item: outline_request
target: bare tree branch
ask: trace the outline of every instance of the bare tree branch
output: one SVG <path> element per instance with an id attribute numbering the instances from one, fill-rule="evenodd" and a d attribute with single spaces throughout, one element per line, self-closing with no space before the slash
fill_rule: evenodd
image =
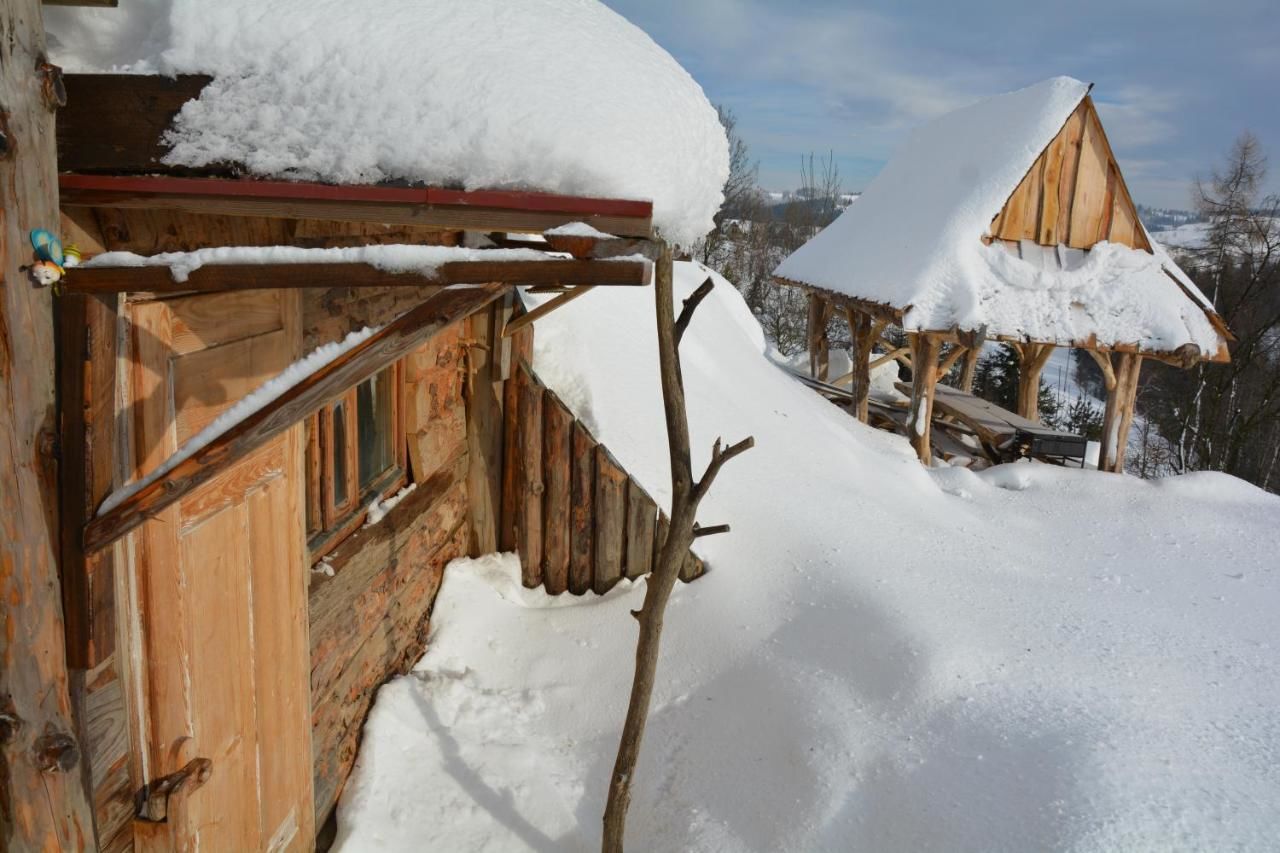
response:
<path id="1" fill-rule="evenodd" d="M 674 334 L 676 347 L 678 347 L 686 330 L 691 322 L 693 315 L 701 301 L 710 293 L 714 286 L 714 279 L 709 275 L 704 282 L 687 298 L 683 301 L 681 313 L 675 322 L 675 330 Z"/>

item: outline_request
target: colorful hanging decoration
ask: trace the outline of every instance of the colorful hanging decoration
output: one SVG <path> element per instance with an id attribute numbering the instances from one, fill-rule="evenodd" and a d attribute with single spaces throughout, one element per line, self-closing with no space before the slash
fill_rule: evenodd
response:
<path id="1" fill-rule="evenodd" d="M 46 229 L 35 229 L 29 234 L 37 260 L 30 268 L 31 277 L 41 286 L 50 286 L 56 284 L 65 275 L 65 266 L 66 254 L 60 240 Z M 78 262 L 79 254 L 77 249 L 76 256 Z"/>

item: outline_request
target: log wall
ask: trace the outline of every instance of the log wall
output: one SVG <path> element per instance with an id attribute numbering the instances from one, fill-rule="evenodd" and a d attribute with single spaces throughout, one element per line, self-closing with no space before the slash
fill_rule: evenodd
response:
<path id="1" fill-rule="evenodd" d="M 446 563 L 469 552 L 468 443 L 466 415 L 464 357 L 468 323 L 462 321 L 406 358 L 404 417 L 415 489 L 378 524 L 355 532 L 326 557 L 335 574 L 313 573 L 309 596 L 315 804 L 318 826 L 330 815 L 356 757 L 363 725 L 378 688 L 392 677 L 407 672 L 425 650 L 430 614 Z M 304 335 L 308 348 L 365 325 L 382 323 L 406 309 L 406 294 L 388 291 L 375 294 L 334 291 L 307 291 L 303 301 Z"/>

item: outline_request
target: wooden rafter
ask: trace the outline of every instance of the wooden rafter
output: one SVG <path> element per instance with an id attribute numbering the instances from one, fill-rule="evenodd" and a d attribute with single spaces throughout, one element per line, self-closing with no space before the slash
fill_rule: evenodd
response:
<path id="1" fill-rule="evenodd" d="M 651 265 L 644 261 L 613 260 L 609 261 L 551 259 L 524 261 L 475 260 L 446 262 L 429 272 L 415 273 L 389 272 L 364 263 L 248 264 L 209 264 L 192 271 L 184 281 L 175 281 L 168 266 L 127 267 L 85 267 L 72 270 L 62 287 L 69 293 L 121 293 L 125 292 L 182 293 L 279 288 L 375 288 L 399 286 L 427 287 L 494 283 L 536 285 L 644 286 L 651 282 Z"/>
<path id="2" fill-rule="evenodd" d="M 590 284 L 573 288 L 540 305 L 506 324 L 502 331 L 502 337 L 509 337 L 543 317 L 584 295 L 594 288 Z"/>
<path id="3" fill-rule="evenodd" d="M 84 529 L 84 548 L 88 553 L 101 549 L 231 466 L 319 409 L 337 395 L 377 373 L 452 324 L 485 306 L 503 293 L 506 285 L 486 285 L 472 288 L 443 290 L 282 394 L 278 398 L 252 414 L 150 484 L 129 495 L 123 502 L 92 520 Z"/>

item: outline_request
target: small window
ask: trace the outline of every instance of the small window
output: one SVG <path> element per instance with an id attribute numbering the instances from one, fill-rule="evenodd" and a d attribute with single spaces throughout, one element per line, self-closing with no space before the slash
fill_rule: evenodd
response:
<path id="1" fill-rule="evenodd" d="M 330 549 L 360 525 L 369 504 L 399 490 L 407 481 L 406 445 L 401 416 L 402 367 L 396 364 L 381 371 L 327 406 L 309 420 L 306 464 L 308 473 L 307 513 L 308 532 L 312 551 Z"/>

